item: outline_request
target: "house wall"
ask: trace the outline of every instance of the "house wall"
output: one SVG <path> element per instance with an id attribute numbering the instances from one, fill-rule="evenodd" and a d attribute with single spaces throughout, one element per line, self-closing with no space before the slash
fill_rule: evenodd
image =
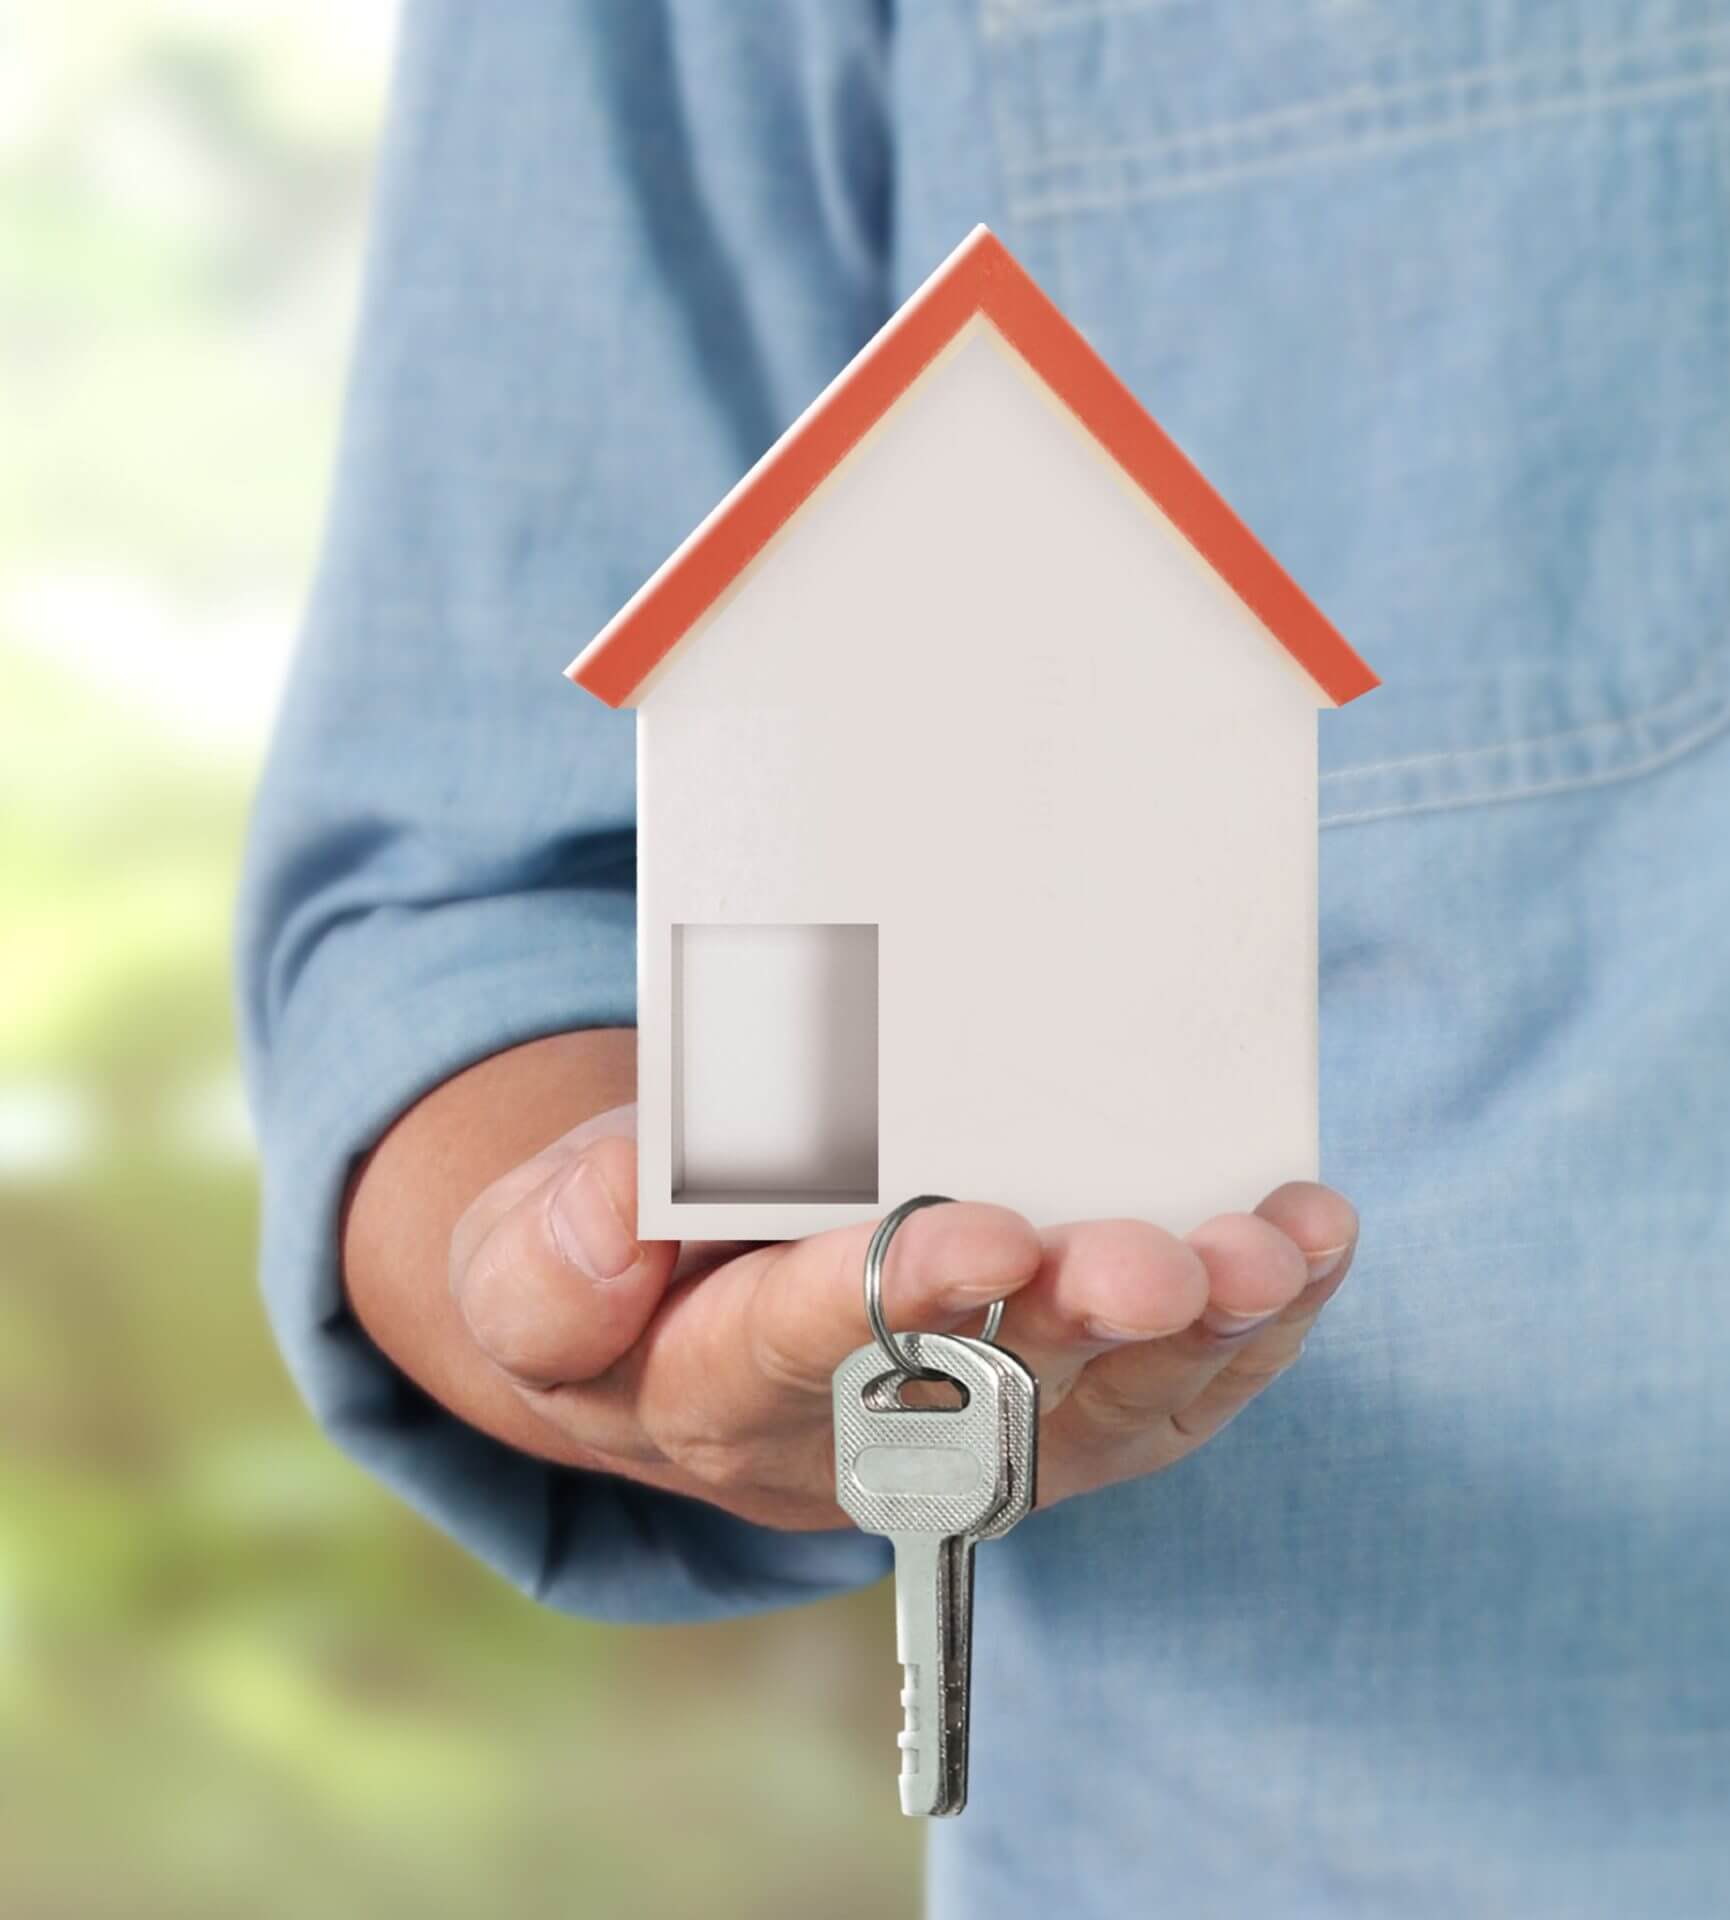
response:
<path id="1" fill-rule="evenodd" d="M 1087 1216 L 1143 1216 L 1179 1230 L 1316 1169 L 1316 691 L 1309 680 L 983 321 L 974 324 L 818 492 L 658 673 L 639 710 L 639 928 L 644 1231 L 770 1239 L 867 1218 L 915 1191 L 1003 1201 L 1041 1222 Z M 843 1203 L 672 1204 L 671 948 L 675 924 L 873 923 L 879 930 L 879 1196 Z"/>

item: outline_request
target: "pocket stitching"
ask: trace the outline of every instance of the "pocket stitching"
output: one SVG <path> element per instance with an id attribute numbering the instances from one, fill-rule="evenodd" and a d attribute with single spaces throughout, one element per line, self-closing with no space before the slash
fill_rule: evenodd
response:
<path id="1" fill-rule="evenodd" d="M 1172 11 L 1190 0 L 1077 0 L 1077 4 L 1035 11 L 1025 0 L 983 0 L 982 31 L 988 40 L 1012 41 L 1029 39 L 1103 19 Z"/>
<path id="2" fill-rule="evenodd" d="M 1616 718 L 1480 746 L 1400 756 L 1333 769 L 1320 777 L 1324 782 L 1397 770 L 1406 770 L 1432 763 L 1456 763 L 1503 753 L 1514 753 L 1542 747 L 1554 747 L 1603 735 L 1621 735 L 1640 723 L 1657 723 L 1673 713 L 1685 713 L 1703 704 L 1711 705 L 1710 666 L 1689 687 L 1669 699 Z"/>
<path id="3" fill-rule="evenodd" d="M 1344 785 L 1358 779 L 1367 789 L 1363 804 L 1320 813 L 1319 825 L 1325 828 L 1361 824 L 1411 813 L 1454 810 L 1598 788 L 1649 774 L 1689 754 L 1730 728 L 1730 636 L 1720 636 L 1708 645 L 1697 679 L 1684 695 L 1616 722 L 1448 753 L 1432 753 L 1333 769 L 1319 777 L 1322 784 Z M 1587 736 L 1616 735 L 1601 751 L 1597 765 L 1512 784 L 1479 787 L 1451 795 L 1434 785 L 1405 797 L 1374 801 L 1377 787 L 1392 793 L 1414 768 L 1450 766 L 1499 754 L 1545 760 L 1578 745 Z M 1649 742 L 1631 758 L 1616 762 L 1616 745 L 1638 742 L 1655 731 L 1667 736 Z M 1668 717 L 1671 727 L 1657 725 Z"/>
<path id="4" fill-rule="evenodd" d="M 1177 170 L 1142 181 L 1021 196 L 1010 201 L 1015 218 L 1028 223 L 1218 190 L 1248 180 L 1275 180 L 1342 161 L 1410 151 L 1493 132 L 1618 110 L 1698 94 L 1721 95 L 1730 83 L 1730 63 L 1681 78 L 1633 83 L 1620 88 L 1567 94 L 1550 101 L 1499 113 L 1478 111 L 1431 119 L 1404 130 L 1362 134 L 1261 159 L 1219 163 L 1189 175 Z"/>
<path id="5" fill-rule="evenodd" d="M 1228 142 L 1234 137 L 1298 129 L 1332 115 L 1399 107 L 1426 94 L 1498 90 L 1498 83 L 1528 78 L 1578 77 L 1572 93 L 1592 99 L 1592 80 L 1582 77 L 1586 69 L 1611 69 L 1702 47 L 1717 49 L 1730 44 L 1730 27 L 1722 25 L 1583 46 L 1565 57 L 1530 58 L 1434 72 L 1423 77 L 1384 85 L 1358 84 L 1322 98 L 1208 123 L 1152 139 L 1044 153 L 1017 161 L 1009 170 L 1023 175 L 1093 162 L 1135 159 L 1208 142 Z M 1700 75 L 1675 77 L 1701 80 L 1714 69 L 1703 69 Z M 1435 117 L 1446 122 L 1445 110 Z"/>

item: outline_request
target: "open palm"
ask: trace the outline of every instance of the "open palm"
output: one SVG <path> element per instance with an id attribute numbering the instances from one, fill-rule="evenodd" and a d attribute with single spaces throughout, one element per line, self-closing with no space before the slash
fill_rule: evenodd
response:
<path id="1" fill-rule="evenodd" d="M 477 1423 L 545 1456 L 700 1497 L 752 1521 L 793 1529 L 844 1525 L 833 1495 L 829 1380 L 839 1361 L 868 1338 L 860 1279 L 870 1225 L 769 1245 L 637 1241 L 635 1109 L 624 1105 L 590 1119 L 494 1182 L 463 1212 L 450 1243 L 451 1296 L 489 1379 L 483 1405 L 456 1408 Z M 1252 1212 L 1220 1215 L 1182 1238 L 1139 1220 L 1085 1221 L 1042 1231 L 1003 1206 L 959 1202 L 916 1212 L 896 1236 L 885 1279 L 885 1310 L 895 1328 L 962 1330 L 994 1299 L 1008 1302 L 1000 1340 L 1038 1373 L 1042 1389 L 1040 1504 L 1166 1467 L 1211 1437 L 1298 1357 L 1308 1330 L 1348 1270 L 1358 1229 L 1352 1206 L 1332 1189 L 1297 1181 L 1274 1190 Z"/>

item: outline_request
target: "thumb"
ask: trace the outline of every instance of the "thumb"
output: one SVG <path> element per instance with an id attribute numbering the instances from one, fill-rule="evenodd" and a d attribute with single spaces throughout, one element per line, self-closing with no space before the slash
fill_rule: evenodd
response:
<path id="1" fill-rule="evenodd" d="M 453 1296 L 475 1344 L 501 1369 L 527 1387 L 545 1388 L 590 1380 L 630 1350 L 663 1296 L 677 1253 L 677 1242 L 639 1242 L 636 1231 L 636 1143 L 630 1132 L 635 1110 L 621 1109 L 589 1122 L 489 1187 L 466 1211 L 452 1234 L 450 1279 Z"/>

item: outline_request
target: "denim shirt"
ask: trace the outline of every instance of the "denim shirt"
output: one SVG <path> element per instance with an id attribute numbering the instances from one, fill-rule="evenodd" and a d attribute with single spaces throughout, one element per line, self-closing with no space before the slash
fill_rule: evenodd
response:
<path id="1" fill-rule="evenodd" d="M 398 1378 L 342 1307 L 334 1227 L 346 1170 L 411 1099 L 469 1062 L 533 1035 L 633 1019 L 632 722 L 561 686 L 559 669 L 976 220 L 990 222 L 1387 682 L 1321 723 L 1323 1172 L 1362 1208 L 1361 1260 L 1294 1373 L 1178 1469 L 1033 1516 L 980 1569 L 972 1808 L 933 1833 L 933 1904 L 940 1915 L 1722 1915 L 1730 1906 L 1730 4 L 1713 0 L 632 0 L 410 5 L 328 550 L 256 815 L 241 935 L 246 1040 L 266 1151 L 265 1290 L 290 1365 L 340 1443 L 503 1572 L 553 1605 L 612 1619 L 692 1618 L 792 1602 L 878 1577 L 879 1542 L 764 1532 L 699 1505 L 528 1461 L 461 1427 Z"/>

